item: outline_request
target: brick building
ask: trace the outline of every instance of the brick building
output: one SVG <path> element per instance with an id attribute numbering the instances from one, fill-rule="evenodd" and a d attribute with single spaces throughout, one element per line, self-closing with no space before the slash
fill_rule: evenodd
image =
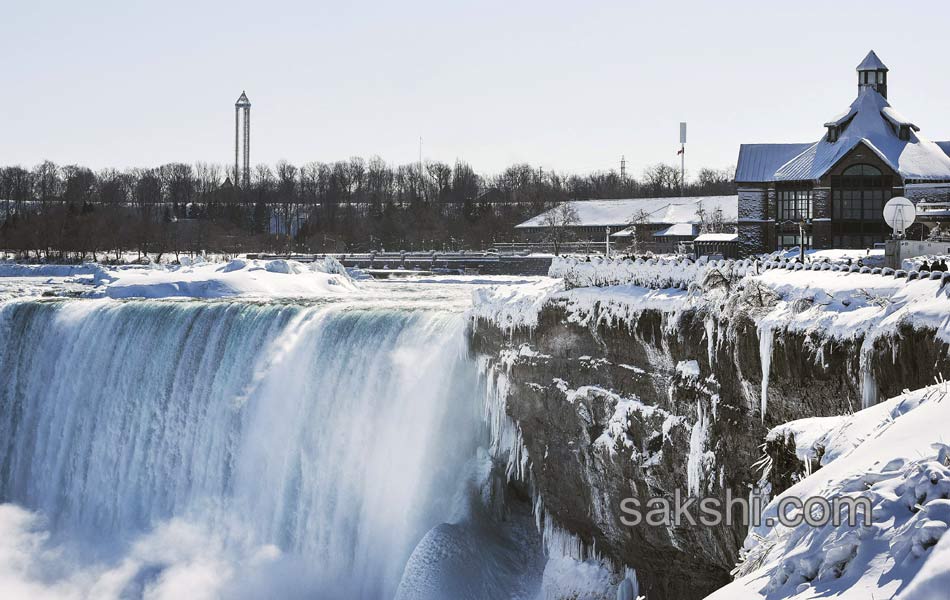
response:
<path id="1" fill-rule="evenodd" d="M 740 148 L 737 169 L 739 250 L 744 255 L 804 244 L 816 248 L 868 248 L 883 241 L 891 233 L 882 216 L 883 204 L 893 196 L 904 196 L 915 202 L 922 200 L 950 201 L 950 142 L 932 142 L 920 134 L 920 128 L 897 112 L 887 101 L 887 68 L 872 50 L 858 66 L 858 95 L 847 111 L 824 124 L 827 133 L 818 142 L 798 144 L 743 144 Z"/>

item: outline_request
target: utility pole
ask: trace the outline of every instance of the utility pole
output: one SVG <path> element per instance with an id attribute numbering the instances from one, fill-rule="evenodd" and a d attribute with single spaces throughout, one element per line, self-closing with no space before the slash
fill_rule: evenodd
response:
<path id="1" fill-rule="evenodd" d="M 680 122 L 680 138 L 681 148 L 679 152 L 681 159 L 680 195 L 683 195 L 685 187 L 685 147 L 687 136 L 687 126 L 686 122 Z"/>

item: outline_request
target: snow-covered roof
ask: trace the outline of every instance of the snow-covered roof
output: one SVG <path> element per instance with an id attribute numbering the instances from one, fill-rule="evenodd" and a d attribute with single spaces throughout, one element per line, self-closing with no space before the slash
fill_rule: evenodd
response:
<path id="1" fill-rule="evenodd" d="M 777 169 L 812 145 L 811 143 L 793 143 L 789 144 L 741 144 L 735 178 L 736 182 L 766 182 L 774 180 L 774 176 Z"/>
<path id="2" fill-rule="evenodd" d="M 913 126 L 908 140 L 901 140 L 892 125 L 894 120 L 904 123 L 910 123 L 893 110 L 885 111 L 891 106 L 880 93 L 869 87 L 862 87 L 849 112 L 855 113 L 850 123 L 840 134 L 838 140 L 831 142 L 824 138 L 778 169 L 775 174 L 775 180 L 818 180 L 859 143 L 863 143 L 873 151 L 896 172 L 906 179 L 937 180 L 950 180 L 950 157 L 936 144 L 917 134 L 917 129 Z"/>
<path id="3" fill-rule="evenodd" d="M 887 71 L 888 69 L 872 49 L 868 54 L 856 68 L 857 71 L 876 70 L 883 70 Z"/>
<path id="4" fill-rule="evenodd" d="M 699 223 L 700 219 L 697 213 L 700 207 L 709 215 L 718 209 L 722 210 L 722 219 L 726 222 L 736 222 L 738 218 L 738 197 L 734 195 L 724 196 L 648 198 L 591 200 L 574 200 L 569 202 L 578 215 L 578 222 L 573 226 L 584 227 L 603 226 L 622 227 L 638 222 L 656 224 Z M 516 228 L 526 228 L 545 227 L 543 218 L 546 213 L 542 213 L 516 226 Z"/>
<path id="5" fill-rule="evenodd" d="M 950 141 L 936 141 L 938 142 L 933 142 L 944 151 L 944 153 L 950 156 Z"/>
<path id="6" fill-rule="evenodd" d="M 833 127 L 840 126 L 848 122 L 856 113 L 853 108 L 839 115 L 828 121 L 823 125 L 826 127 Z"/>
<path id="7" fill-rule="evenodd" d="M 769 170 L 793 145 L 743 145 L 740 149 L 736 180 L 742 182 L 817 180 L 823 176 L 848 153 L 862 143 L 875 153 L 905 180 L 950 181 L 950 158 L 946 149 L 918 134 L 919 128 L 894 110 L 883 96 L 873 88 L 862 86 L 857 98 L 846 113 L 827 123 L 833 126 L 844 126 L 837 140 L 831 143 L 825 136 L 819 142 L 809 145 L 776 166 L 770 175 Z M 897 134 L 901 125 L 910 127 L 909 140 L 901 140 Z"/>
<path id="8" fill-rule="evenodd" d="M 738 240 L 738 233 L 705 233 L 707 234 L 702 234 L 695 238 L 694 242 L 732 242 Z"/>
<path id="9" fill-rule="evenodd" d="M 698 225 L 690 223 L 677 223 L 668 227 L 658 231 L 653 234 L 654 237 L 671 237 L 675 236 L 682 237 L 691 237 L 695 236 L 698 230 Z"/>
<path id="10" fill-rule="evenodd" d="M 915 131 L 919 131 L 921 129 L 897 112 L 892 106 L 886 106 L 881 111 L 882 116 L 890 122 L 896 127 L 905 126 L 909 127 Z"/>

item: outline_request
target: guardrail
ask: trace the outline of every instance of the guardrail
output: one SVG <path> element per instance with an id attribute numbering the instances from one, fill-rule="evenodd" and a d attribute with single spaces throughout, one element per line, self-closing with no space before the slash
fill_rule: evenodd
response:
<path id="1" fill-rule="evenodd" d="M 633 285 L 655 289 L 676 288 L 686 290 L 693 284 L 701 284 L 712 270 L 717 270 L 726 278 L 733 281 L 770 270 L 779 269 L 794 271 L 831 271 L 845 275 L 853 273 L 876 275 L 909 281 L 920 280 L 942 280 L 942 286 L 950 282 L 950 272 L 919 270 L 907 270 L 821 262 L 801 263 L 793 261 L 742 259 L 705 260 L 650 258 L 624 259 L 559 257 L 553 260 L 549 273 L 550 277 L 563 278 L 567 287 L 600 287 L 620 285 Z"/>

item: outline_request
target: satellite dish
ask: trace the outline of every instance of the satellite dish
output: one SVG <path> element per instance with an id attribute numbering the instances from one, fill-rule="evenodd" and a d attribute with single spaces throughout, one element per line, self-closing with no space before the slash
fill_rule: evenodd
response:
<path id="1" fill-rule="evenodd" d="M 893 230 L 895 235 L 903 235 L 906 229 L 914 223 L 916 216 L 916 207 L 911 201 L 904 197 L 894 197 L 887 202 L 883 209 L 883 216 L 885 221 Z"/>

